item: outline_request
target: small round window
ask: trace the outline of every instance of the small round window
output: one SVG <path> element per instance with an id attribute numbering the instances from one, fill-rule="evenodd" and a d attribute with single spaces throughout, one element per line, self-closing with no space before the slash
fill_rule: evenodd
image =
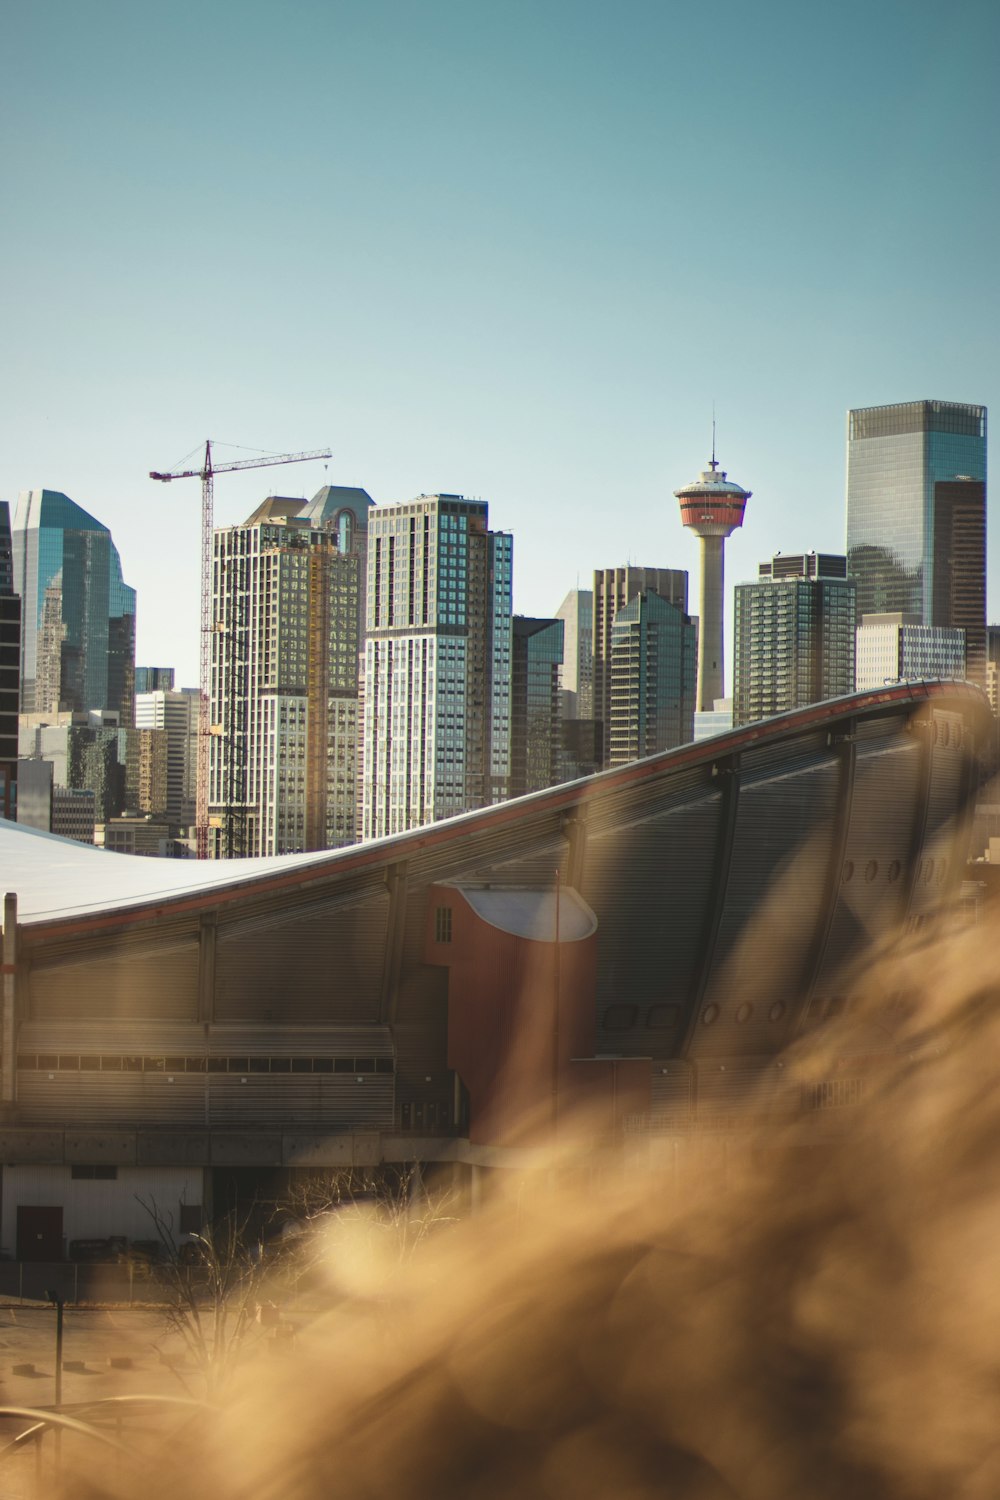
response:
<path id="1" fill-rule="evenodd" d="M 781 1020 L 785 1012 L 785 1003 L 777 1000 L 771 1007 L 769 1013 L 769 1021 L 774 1022 Z"/>
<path id="2" fill-rule="evenodd" d="M 702 1023 L 707 1026 L 713 1024 L 719 1016 L 719 1006 L 713 1003 L 707 1006 L 702 1015 Z"/>
<path id="3" fill-rule="evenodd" d="M 747 1002 L 743 1002 L 737 1009 L 735 1017 L 737 1022 L 742 1024 L 748 1021 L 751 1017 L 753 1013 L 753 1007 L 751 1003 Z"/>
<path id="4" fill-rule="evenodd" d="M 878 862 L 875 860 L 869 860 L 866 865 L 865 870 L 865 879 L 867 883 L 871 883 L 876 879 L 878 872 Z"/>
<path id="5" fill-rule="evenodd" d="M 854 872 L 854 862 L 848 859 L 844 863 L 842 871 L 842 879 L 843 883 L 847 883 L 853 878 Z"/>

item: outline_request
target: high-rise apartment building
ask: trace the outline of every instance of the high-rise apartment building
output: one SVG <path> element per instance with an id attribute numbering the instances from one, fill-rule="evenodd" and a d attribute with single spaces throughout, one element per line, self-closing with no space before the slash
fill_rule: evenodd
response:
<path id="1" fill-rule="evenodd" d="M 986 410 L 984 406 L 927 400 L 852 410 L 848 414 L 847 471 L 847 551 L 850 574 L 857 579 L 859 614 L 896 613 L 915 615 L 924 626 L 960 627 L 966 634 L 966 675 L 985 684 L 986 648 L 985 580 L 986 514 Z"/>
<path id="2" fill-rule="evenodd" d="M 508 795 L 510 772 L 512 537 L 489 529 L 486 502 L 440 493 L 375 510 L 369 520 L 363 798 L 363 830 L 365 839 L 393 833 L 502 800 Z"/>
<path id="3" fill-rule="evenodd" d="M 959 627 L 925 626 L 918 616 L 890 612 L 863 615 L 856 633 L 856 686 L 858 691 L 873 690 L 898 681 L 964 677 L 966 662 L 966 636 Z"/>
<path id="4" fill-rule="evenodd" d="M 13 820 L 16 814 L 16 791 L 18 748 L 18 722 L 20 686 L 21 601 L 13 586 L 12 542 L 8 504 L 0 501 L 0 817 Z"/>
<path id="5" fill-rule="evenodd" d="M 109 529 L 62 493 L 38 488 L 20 493 L 13 528 L 14 586 L 22 600 L 21 696 L 24 713 L 109 709 L 118 713 L 123 725 L 133 722 L 136 592 L 123 581 L 120 559 Z"/>
<path id="6" fill-rule="evenodd" d="M 515 616 L 513 622 L 510 740 L 511 746 L 509 796 L 515 797 L 553 785 L 563 779 L 559 674 L 562 662 L 564 623 L 562 619 Z"/>
<path id="7" fill-rule="evenodd" d="M 611 709 L 609 725 L 608 763 L 613 767 L 693 741 L 697 672 L 697 626 L 685 612 L 653 591 L 639 593 L 617 612 L 612 631 L 611 670 Z"/>
<path id="8" fill-rule="evenodd" d="M 242 525 L 215 532 L 209 809 L 213 853 L 218 856 L 268 855 L 354 843 L 358 706 L 360 560 L 358 554 L 339 550 L 337 528 L 326 518 L 319 520 L 311 502 L 270 496 Z M 364 529 L 368 506 L 359 506 L 355 536 Z"/>
<path id="9" fill-rule="evenodd" d="M 688 608 L 688 574 L 683 570 L 627 566 L 595 570 L 593 589 L 593 676 L 594 716 L 602 725 L 604 744 L 604 764 L 609 764 L 610 748 L 612 634 L 617 613 L 639 594 L 654 591 L 686 615 Z"/>
<path id="10" fill-rule="evenodd" d="M 735 592 L 735 645 L 733 722 L 736 727 L 816 702 L 848 694 L 854 690 L 856 582 L 847 576 L 846 557 L 812 553 L 798 555 L 798 571 L 785 571 L 795 565 L 782 553 L 760 567 L 759 581 L 737 585 Z M 816 559 L 825 571 L 818 573 Z"/>

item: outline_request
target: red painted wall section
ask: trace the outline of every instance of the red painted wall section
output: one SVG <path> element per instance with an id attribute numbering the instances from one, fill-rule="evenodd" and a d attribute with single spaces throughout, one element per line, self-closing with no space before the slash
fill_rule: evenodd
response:
<path id="1" fill-rule="evenodd" d="M 504 930 L 478 913 L 458 887 L 442 886 L 430 890 L 425 961 L 449 968 L 448 1063 L 458 1073 L 470 1096 L 469 1138 L 478 1145 L 533 1146 L 552 1143 L 569 1131 L 602 1134 L 614 1127 L 618 1110 L 609 1102 L 617 1097 L 607 1064 L 594 1060 L 581 1067 L 574 1059 L 593 1058 L 595 1041 L 597 935 L 595 922 L 588 934 L 555 944 Z M 644 1102 L 635 1103 L 635 1091 L 630 1084 L 628 1114 L 649 1110 L 650 1064 L 637 1065 L 645 1074 Z M 569 916 L 572 903 L 580 927 L 579 911 L 592 915 L 573 892 L 565 891 L 564 910 Z"/>

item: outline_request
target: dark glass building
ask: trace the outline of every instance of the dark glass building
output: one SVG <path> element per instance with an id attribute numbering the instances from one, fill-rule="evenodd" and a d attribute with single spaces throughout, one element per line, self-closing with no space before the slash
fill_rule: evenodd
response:
<path id="1" fill-rule="evenodd" d="M 561 780 L 562 750 L 559 673 L 563 661 L 564 623 L 562 619 L 514 616 L 513 624 L 511 668 L 510 793 L 512 797 L 543 789 Z"/>
<path id="2" fill-rule="evenodd" d="M 131 724 L 134 710 L 135 634 L 136 591 L 124 583 L 119 555 L 108 528 L 62 493 L 41 489 L 21 492 L 12 529 L 14 586 L 22 597 L 23 623 L 21 682 L 22 712 L 81 711 L 107 709 L 117 712 L 123 725 Z"/>
<path id="3" fill-rule="evenodd" d="M 985 682 L 986 409 L 982 406 L 938 401 L 919 401 L 849 411 L 848 419 L 847 472 L 847 551 L 849 572 L 857 581 L 859 614 L 898 612 L 918 616 L 924 625 L 956 626 L 966 630 L 967 676 Z"/>
<path id="4" fill-rule="evenodd" d="M 697 677 L 698 627 L 682 609 L 651 590 L 639 593 L 617 612 L 612 631 L 609 738 L 605 748 L 609 764 L 614 767 L 693 741 Z"/>

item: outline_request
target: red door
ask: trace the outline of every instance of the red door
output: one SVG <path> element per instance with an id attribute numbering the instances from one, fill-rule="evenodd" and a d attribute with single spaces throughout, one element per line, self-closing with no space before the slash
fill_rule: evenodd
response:
<path id="1" fill-rule="evenodd" d="M 27 1261 L 61 1261 L 63 1257 L 63 1208 L 58 1207 L 17 1206 L 17 1259 Z"/>

